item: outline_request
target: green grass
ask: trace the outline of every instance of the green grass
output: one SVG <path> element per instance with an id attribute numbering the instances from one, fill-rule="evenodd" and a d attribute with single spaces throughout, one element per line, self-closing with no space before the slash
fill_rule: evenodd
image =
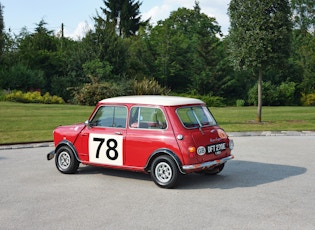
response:
<path id="1" fill-rule="evenodd" d="M 42 141 L 51 141 L 53 138 L 52 132 L 54 128 L 60 125 L 64 125 L 78 123 L 87 120 L 94 107 L 69 105 L 56 105 L 34 104 L 27 104 L 7 102 L 0 102 L 0 144 L 9 143 L 31 142 Z"/>
<path id="2" fill-rule="evenodd" d="M 315 131 L 315 107 L 302 107 L 280 106 L 278 107 L 263 107 L 262 112 L 262 122 L 260 123 L 256 122 L 257 108 L 255 107 L 237 107 L 215 108 L 210 108 L 218 123 L 228 132 L 253 131 Z"/>
<path id="3" fill-rule="evenodd" d="M 29 142 L 50 141 L 53 139 L 52 132 L 54 128 L 60 125 L 64 125 L 77 123 L 86 121 L 94 108 L 93 106 L 59 105 L 27 104 L 7 102 L 0 102 L 0 144 Z M 249 131 L 280 131 L 285 130 L 308 131 L 315 131 L 315 107 L 263 107 L 262 117 L 264 122 L 260 123 L 255 122 L 256 114 L 256 107 L 227 107 L 225 108 L 210 108 L 219 124 L 228 132 Z"/>

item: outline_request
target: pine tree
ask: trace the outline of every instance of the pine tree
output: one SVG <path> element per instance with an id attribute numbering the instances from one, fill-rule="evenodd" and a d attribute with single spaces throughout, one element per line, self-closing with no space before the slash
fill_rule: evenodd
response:
<path id="1" fill-rule="evenodd" d="M 144 25 L 149 21 L 142 22 L 139 9 L 142 3 L 138 1 L 132 0 L 104 0 L 104 5 L 105 3 L 106 8 L 100 8 L 105 15 L 108 22 L 115 23 L 116 27 L 116 32 L 119 36 L 126 37 L 131 36 L 136 34 L 140 27 L 140 26 Z"/>

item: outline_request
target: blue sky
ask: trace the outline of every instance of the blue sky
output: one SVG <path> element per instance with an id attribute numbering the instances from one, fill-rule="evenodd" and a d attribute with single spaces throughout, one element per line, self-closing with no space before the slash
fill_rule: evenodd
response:
<path id="1" fill-rule="evenodd" d="M 105 7 L 103 0 L 0 0 L 0 2 L 4 8 L 3 13 L 6 32 L 10 28 L 13 33 L 18 34 L 24 26 L 28 29 L 28 31 L 33 32 L 35 27 L 42 19 L 47 23 L 46 27 L 50 30 L 59 31 L 63 22 L 64 24 L 65 31 L 65 36 L 75 38 L 81 37 L 83 32 L 93 25 L 92 17 L 95 16 L 97 11 L 100 12 L 100 7 Z M 180 7 L 184 7 L 192 9 L 195 3 L 195 0 L 143 0 L 140 9 L 143 21 L 151 16 L 151 23 L 168 18 L 171 12 L 176 10 Z M 227 15 L 227 11 L 229 0 L 199 0 L 201 11 L 211 17 L 215 17 L 221 28 L 224 34 L 227 34 L 229 23 L 229 19 Z"/>

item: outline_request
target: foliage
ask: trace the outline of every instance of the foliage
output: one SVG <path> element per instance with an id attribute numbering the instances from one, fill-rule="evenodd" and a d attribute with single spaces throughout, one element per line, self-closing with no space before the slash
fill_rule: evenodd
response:
<path id="1" fill-rule="evenodd" d="M 132 94 L 137 95 L 167 95 L 171 92 L 170 91 L 168 88 L 160 86 L 158 82 L 154 79 L 150 79 L 144 78 L 143 80 L 139 81 L 140 80 L 135 80 L 133 83 L 133 85 Z"/>
<path id="2" fill-rule="evenodd" d="M 86 84 L 82 87 L 74 88 L 73 91 L 74 96 L 73 99 L 73 103 L 83 105 L 93 105 L 97 104 L 97 102 L 103 99 L 117 96 L 121 96 L 124 95 L 125 91 L 125 85 L 120 85 L 115 83 L 109 82 L 104 82 L 100 83 L 96 83 L 92 84 L 88 83 Z"/>
<path id="3" fill-rule="evenodd" d="M 110 82 L 103 82 L 97 83 L 97 82 L 85 84 L 83 87 L 77 88 L 73 88 L 72 91 L 74 95 L 73 99 L 73 103 L 77 104 L 86 105 L 95 105 L 99 101 L 103 99 L 113 97 L 132 94 L 135 95 L 166 95 L 171 91 L 165 87 L 161 87 L 157 81 L 153 79 L 144 78 L 143 80 L 128 80 L 126 79 L 120 83 Z"/>
<path id="4" fill-rule="evenodd" d="M 231 26 L 229 35 L 231 55 L 231 60 L 235 68 L 247 68 L 256 70 L 260 68 L 266 68 L 271 65 L 282 63 L 284 58 L 285 58 L 289 55 L 290 35 L 292 25 L 290 19 L 291 12 L 290 10 L 288 0 L 265 0 L 261 1 L 253 0 L 232 0 L 228 9 L 231 21 Z"/>
<path id="5" fill-rule="evenodd" d="M 293 52 L 292 53 L 292 60 L 296 67 L 300 69 L 300 79 L 294 79 L 295 81 L 300 82 L 299 87 L 301 93 L 315 93 L 315 36 L 309 33 L 303 33 L 300 31 L 294 31 L 293 35 L 292 48 Z"/>
<path id="6" fill-rule="evenodd" d="M 269 68 L 277 66 L 283 66 L 289 56 L 290 39 L 292 24 L 290 20 L 291 12 L 288 0 L 264 0 L 260 1 L 254 0 L 231 0 L 228 11 L 229 12 L 231 24 L 229 37 L 231 54 L 230 53 L 230 58 L 235 69 L 248 69 L 253 71 L 258 77 L 257 104 L 258 106 L 257 121 L 261 122 L 262 92 L 262 78 L 263 72 Z"/>
<path id="7" fill-rule="evenodd" d="M 239 100 L 236 100 L 236 105 L 237 107 L 241 107 L 245 105 L 245 100 L 241 99 L 237 99 Z"/>
<path id="8" fill-rule="evenodd" d="M 270 81 L 266 82 L 262 82 L 263 98 L 262 96 L 263 105 L 269 106 L 290 105 L 295 104 L 295 98 L 296 84 L 293 82 L 283 82 L 278 86 L 274 85 Z M 257 84 L 249 90 L 248 95 L 248 103 L 251 105 L 257 105 Z"/>
<path id="9" fill-rule="evenodd" d="M 130 0 L 103 0 L 104 5 L 105 4 L 106 8 L 101 8 L 102 12 L 106 17 L 107 22 L 113 22 L 116 26 L 117 34 L 120 36 L 124 36 L 129 37 L 127 36 L 135 35 L 139 28 L 148 22 L 141 22 L 141 17 L 139 9 L 142 3 L 138 1 Z M 102 16 L 98 15 L 98 19 Z"/>
<path id="10" fill-rule="evenodd" d="M 42 85 L 45 85 L 44 72 L 40 70 L 33 70 L 29 68 L 25 65 L 21 63 L 15 63 L 17 64 L 13 66 L 8 69 L 1 69 L 0 72 L 0 88 L 7 89 L 12 89 L 25 91 L 33 89 L 41 89 Z"/>
<path id="11" fill-rule="evenodd" d="M 49 92 L 50 95 L 58 95 L 68 102 L 94 105 L 100 99 L 110 96 L 134 94 L 167 94 L 171 89 L 173 94 L 199 95 L 211 106 L 241 105 L 246 104 L 258 104 L 253 101 L 247 102 L 248 95 L 256 95 L 257 90 L 253 88 L 259 72 L 263 75 L 264 84 L 271 83 L 265 90 L 267 104 L 282 105 L 298 105 L 305 102 L 312 104 L 311 96 L 315 91 L 315 45 L 314 22 L 314 1 L 306 0 L 291 0 L 291 10 L 287 5 L 288 1 L 254 0 L 231 1 L 229 12 L 231 19 L 231 28 L 227 37 L 221 37 L 220 27 L 216 19 L 203 13 L 197 1 L 192 9 L 180 8 L 170 14 L 168 18 L 153 25 L 141 21 L 139 9 L 140 1 L 134 0 L 105 0 L 99 14 L 94 17 L 94 28 L 81 38 L 74 40 L 56 35 L 54 31 L 49 30 L 48 24 L 43 20 L 37 23 L 34 32 L 23 28 L 19 34 L 3 31 L 0 18 L 0 89 L 11 90 Z M 129 33 L 126 28 L 130 26 L 134 28 Z M 292 13 L 293 17 L 286 17 Z M 92 98 L 87 103 L 87 98 Z M 121 25 L 117 27 L 118 21 Z"/>
<path id="12" fill-rule="evenodd" d="M 193 9 L 180 8 L 176 11 L 172 12 L 169 18 L 163 21 L 159 21 L 157 25 L 150 32 L 149 40 L 152 54 L 154 58 L 154 66 L 153 77 L 162 84 L 170 87 L 172 91 L 183 92 L 194 89 L 203 94 L 207 94 L 220 85 L 218 80 L 224 77 L 219 74 L 216 66 L 221 59 L 217 52 L 220 41 L 216 34 L 220 34 L 220 29 L 215 19 L 202 13 L 197 2 Z"/>
<path id="13" fill-rule="evenodd" d="M 291 0 L 291 5 L 293 13 L 295 26 L 297 28 L 305 34 L 308 30 L 311 31 L 315 29 L 315 2 L 312 0 Z"/>
<path id="14" fill-rule="evenodd" d="M 226 106 L 225 101 L 225 99 L 223 97 L 207 95 L 203 95 L 199 97 L 201 98 L 200 99 L 206 103 L 208 107 L 222 107 Z"/>
<path id="15" fill-rule="evenodd" d="M 0 64 L 1 64 L 3 56 L 4 47 L 5 45 L 5 38 L 4 27 L 3 12 L 3 8 L 4 8 L 0 2 Z"/>
<path id="16" fill-rule="evenodd" d="M 30 92 L 23 93 L 22 91 L 13 91 L 13 92 L 6 94 L 5 93 L 4 100 L 7 101 L 17 102 L 26 103 L 34 103 L 53 104 L 63 104 L 65 103 L 63 99 L 61 97 L 55 96 L 51 96 L 48 92 L 43 95 L 39 92 L 38 91 Z"/>
<path id="17" fill-rule="evenodd" d="M 315 93 L 307 94 L 302 93 L 301 102 L 303 106 L 315 106 Z"/>

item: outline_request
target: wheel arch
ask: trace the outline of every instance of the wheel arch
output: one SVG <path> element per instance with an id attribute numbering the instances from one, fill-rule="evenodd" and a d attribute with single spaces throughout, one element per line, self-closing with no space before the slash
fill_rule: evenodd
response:
<path id="1" fill-rule="evenodd" d="M 62 140 L 64 141 L 59 142 L 57 146 L 55 148 L 55 155 L 56 153 L 61 147 L 66 146 L 70 148 L 74 154 L 76 159 L 80 162 L 82 161 L 79 159 L 77 151 L 75 147 L 71 142 L 67 140 Z"/>
<path id="2" fill-rule="evenodd" d="M 182 163 L 180 159 L 174 152 L 170 150 L 165 148 L 161 148 L 154 151 L 150 156 L 144 169 L 146 172 L 150 172 L 152 163 L 153 163 L 154 159 L 155 159 L 160 156 L 167 155 L 165 156 L 170 156 L 174 161 L 177 166 L 177 167 L 180 172 L 180 173 L 185 174 L 185 173 L 182 169 Z"/>

